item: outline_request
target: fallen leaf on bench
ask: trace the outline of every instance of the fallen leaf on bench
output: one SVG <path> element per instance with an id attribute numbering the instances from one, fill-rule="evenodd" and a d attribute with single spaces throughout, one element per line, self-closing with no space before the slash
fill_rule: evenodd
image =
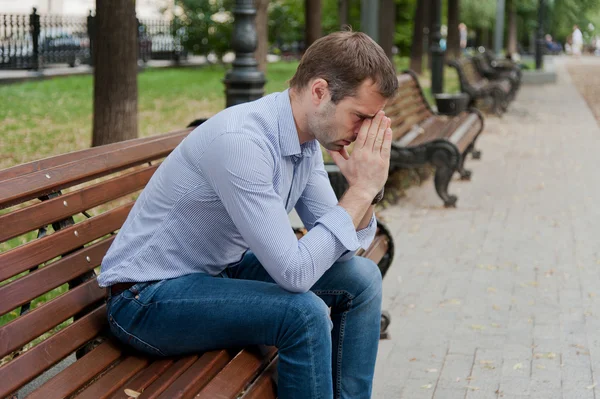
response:
<path id="1" fill-rule="evenodd" d="M 421 389 L 428 389 L 432 388 L 432 384 L 425 384 L 427 385 L 423 385 L 422 384 Z"/>
<path id="2" fill-rule="evenodd" d="M 473 324 L 475 325 L 471 325 L 471 328 L 474 330 L 478 330 L 480 331 L 485 329 L 485 326 L 481 325 L 477 325 Z"/>
<path id="3" fill-rule="evenodd" d="M 130 397 L 137 398 L 141 395 L 141 393 L 130 389 L 124 389 L 124 393 Z"/>
<path id="4" fill-rule="evenodd" d="M 434 373 L 438 371 L 438 370 L 434 368 L 430 368 L 425 370 L 429 373 Z"/>
<path id="5" fill-rule="evenodd" d="M 479 390 L 479 387 L 473 386 L 466 386 L 466 388 L 472 391 L 476 391 Z"/>
<path id="6" fill-rule="evenodd" d="M 489 293 L 493 293 L 497 292 L 497 289 L 493 287 L 488 287 L 487 290 Z"/>
<path id="7" fill-rule="evenodd" d="M 585 388 L 589 390 L 590 390 L 594 388 L 597 384 L 597 383 L 592 384 L 594 385 L 590 385 Z"/>

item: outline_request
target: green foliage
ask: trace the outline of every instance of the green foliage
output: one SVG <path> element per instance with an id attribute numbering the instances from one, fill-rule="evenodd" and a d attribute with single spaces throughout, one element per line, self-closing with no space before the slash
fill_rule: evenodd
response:
<path id="1" fill-rule="evenodd" d="M 412 44 L 413 28 L 416 5 L 417 1 L 415 0 L 396 0 L 396 26 L 394 40 L 395 45 L 398 47 L 400 55 L 409 55 Z"/>
<path id="2" fill-rule="evenodd" d="M 591 36 L 598 34 L 587 27 L 590 22 L 598 21 L 597 15 L 600 8 L 600 0 L 554 0 L 550 7 L 551 15 L 549 23 L 551 22 L 549 31 L 554 36 L 560 40 L 565 41 L 568 35 L 572 33 L 573 24 L 577 24 L 582 32 L 586 41 L 589 41 Z M 596 29 L 600 29 L 599 25 Z"/>
<path id="3" fill-rule="evenodd" d="M 470 30 L 478 28 L 486 29 L 492 27 L 495 19 L 496 11 L 496 0 L 461 0 L 460 5 L 460 16 L 461 22 L 464 22 Z"/>
<path id="4" fill-rule="evenodd" d="M 176 0 L 176 11 L 175 26 L 184 32 L 182 43 L 185 48 L 196 54 L 208 54 L 213 51 L 219 57 L 231 49 L 231 37 L 233 28 L 231 11 L 233 7 L 234 0 Z"/>

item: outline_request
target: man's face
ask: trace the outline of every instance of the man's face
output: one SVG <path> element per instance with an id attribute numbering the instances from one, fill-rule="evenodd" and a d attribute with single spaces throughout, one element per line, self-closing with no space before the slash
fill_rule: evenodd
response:
<path id="1" fill-rule="evenodd" d="M 378 93 L 377 86 L 369 78 L 359 86 L 356 96 L 351 97 L 347 97 L 335 104 L 329 98 L 320 104 L 315 114 L 308 118 L 308 127 L 310 132 L 320 143 L 325 148 L 332 151 L 339 151 L 344 147 L 355 141 L 359 130 L 364 120 L 370 118 L 374 117 L 377 112 L 384 108 L 387 100 Z"/>

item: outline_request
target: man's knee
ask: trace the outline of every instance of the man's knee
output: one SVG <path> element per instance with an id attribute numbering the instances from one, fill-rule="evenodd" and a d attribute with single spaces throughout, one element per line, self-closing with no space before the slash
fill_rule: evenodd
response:
<path id="1" fill-rule="evenodd" d="M 311 291 L 304 293 L 292 295 L 292 300 L 290 304 L 291 311 L 296 317 L 298 322 L 303 325 L 308 324 L 311 328 L 331 330 L 331 325 L 332 327 L 329 313 L 329 309 L 323 300 L 313 293 Z"/>
<path id="2" fill-rule="evenodd" d="M 382 276 L 378 265 L 368 258 L 357 256 L 355 256 L 346 262 L 340 263 L 345 270 L 344 271 L 345 277 L 349 279 L 355 295 L 368 291 L 374 294 L 380 294 L 382 287 Z"/>

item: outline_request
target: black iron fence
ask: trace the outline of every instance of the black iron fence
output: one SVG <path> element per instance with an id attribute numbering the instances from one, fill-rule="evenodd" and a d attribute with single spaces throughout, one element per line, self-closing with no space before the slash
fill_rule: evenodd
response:
<path id="1" fill-rule="evenodd" d="M 96 35 L 95 28 L 95 17 L 91 14 L 87 17 L 73 17 L 54 15 L 39 15 L 34 7 L 32 14 L 0 14 L 0 69 L 29 69 L 38 70 L 54 64 L 67 64 L 74 67 L 83 63 L 88 64 L 93 64 L 92 51 Z M 138 20 L 138 57 L 141 63 L 153 59 L 165 59 L 177 62 L 187 57 L 187 53 L 181 45 L 184 32 L 176 30 L 171 21 L 159 20 Z"/>

